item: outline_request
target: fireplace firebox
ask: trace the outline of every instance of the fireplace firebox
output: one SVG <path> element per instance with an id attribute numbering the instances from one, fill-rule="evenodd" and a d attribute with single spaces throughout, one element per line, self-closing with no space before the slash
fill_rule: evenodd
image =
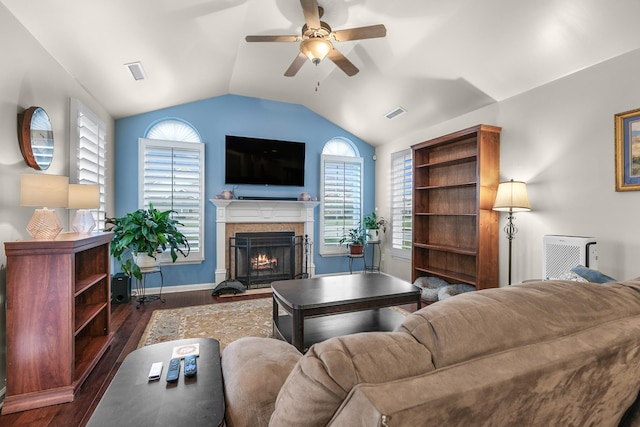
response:
<path id="1" fill-rule="evenodd" d="M 242 232 L 229 239 L 229 254 L 233 268 L 235 278 L 248 288 L 268 284 L 274 281 L 293 279 L 302 275 L 303 246 L 304 242 L 302 236 L 295 236 L 295 232 Z"/>

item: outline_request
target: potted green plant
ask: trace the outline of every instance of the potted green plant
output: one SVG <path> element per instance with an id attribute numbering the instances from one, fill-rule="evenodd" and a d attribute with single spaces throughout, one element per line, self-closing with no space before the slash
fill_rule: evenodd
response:
<path id="1" fill-rule="evenodd" d="M 387 221 L 382 217 L 378 217 L 375 211 L 368 215 L 363 218 L 363 225 L 366 230 L 369 241 L 379 241 L 379 232 L 381 228 L 383 232 L 386 232 L 386 227 Z"/>
<path id="2" fill-rule="evenodd" d="M 350 229 L 339 241 L 339 244 L 342 245 L 347 244 L 352 255 L 357 255 L 362 254 L 364 245 L 366 242 L 367 236 L 365 228 L 359 224 L 354 228 Z"/>
<path id="3" fill-rule="evenodd" d="M 158 211 L 151 203 L 148 209 L 139 209 L 120 218 L 108 218 L 106 222 L 114 226 L 110 229 L 114 234 L 110 249 L 112 255 L 118 260 L 124 273 L 130 276 L 134 275 L 138 280 L 142 280 L 141 263 L 145 268 L 145 257 L 152 260 L 154 267 L 159 261 L 157 255 L 169 249 L 172 261 L 176 261 L 178 253 L 185 257 L 190 253 L 189 241 L 176 227 L 184 225 L 170 217 L 174 210 Z M 127 257 L 130 253 L 134 257 Z"/>

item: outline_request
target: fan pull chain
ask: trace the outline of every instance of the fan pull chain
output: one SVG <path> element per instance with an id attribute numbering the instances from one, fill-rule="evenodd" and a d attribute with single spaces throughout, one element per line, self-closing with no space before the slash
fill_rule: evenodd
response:
<path id="1" fill-rule="evenodd" d="M 320 85 L 320 82 L 318 81 L 317 80 L 317 84 L 315 88 L 315 92 L 319 92 L 318 91 Z"/>

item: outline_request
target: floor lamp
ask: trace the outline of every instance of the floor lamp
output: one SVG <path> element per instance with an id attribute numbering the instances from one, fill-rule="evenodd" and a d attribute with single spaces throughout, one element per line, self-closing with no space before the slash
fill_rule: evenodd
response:
<path id="1" fill-rule="evenodd" d="M 512 259 L 512 242 L 517 232 L 517 228 L 513 223 L 515 212 L 531 211 L 531 207 L 528 198 L 525 182 L 511 180 L 506 182 L 501 182 L 498 187 L 495 203 L 492 210 L 507 212 L 507 224 L 504 229 L 509 243 L 508 272 L 508 285 L 511 285 Z"/>

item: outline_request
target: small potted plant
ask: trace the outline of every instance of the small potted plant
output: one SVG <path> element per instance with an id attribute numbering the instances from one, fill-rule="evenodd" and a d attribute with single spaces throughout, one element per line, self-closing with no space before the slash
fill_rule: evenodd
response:
<path id="1" fill-rule="evenodd" d="M 190 253 L 190 247 L 187 239 L 177 228 L 181 223 L 170 217 L 174 210 L 158 211 L 151 203 L 148 209 L 139 209 L 120 218 L 109 218 L 106 222 L 115 226 L 110 229 L 114 234 L 110 249 L 112 255 L 118 260 L 124 273 L 142 280 L 142 268 L 156 267 L 159 263 L 158 255 L 169 248 L 172 262 L 176 261 L 178 253 L 185 257 Z M 134 258 L 128 257 L 125 261 L 125 258 L 130 252 Z M 147 264 L 151 260 L 151 265 Z"/>
<path id="2" fill-rule="evenodd" d="M 339 242 L 340 246 L 341 245 L 347 244 L 352 255 L 359 255 L 363 253 L 363 247 L 366 242 L 367 236 L 365 228 L 358 223 L 358 226 L 349 230 L 347 234 L 342 237 Z"/>
<path id="3" fill-rule="evenodd" d="M 387 221 L 382 217 L 378 217 L 375 211 L 368 215 L 363 218 L 363 225 L 366 230 L 369 241 L 375 242 L 379 241 L 379 232 L 381 228 L 383 232 L 386 232 L 386 227 Z"/>

